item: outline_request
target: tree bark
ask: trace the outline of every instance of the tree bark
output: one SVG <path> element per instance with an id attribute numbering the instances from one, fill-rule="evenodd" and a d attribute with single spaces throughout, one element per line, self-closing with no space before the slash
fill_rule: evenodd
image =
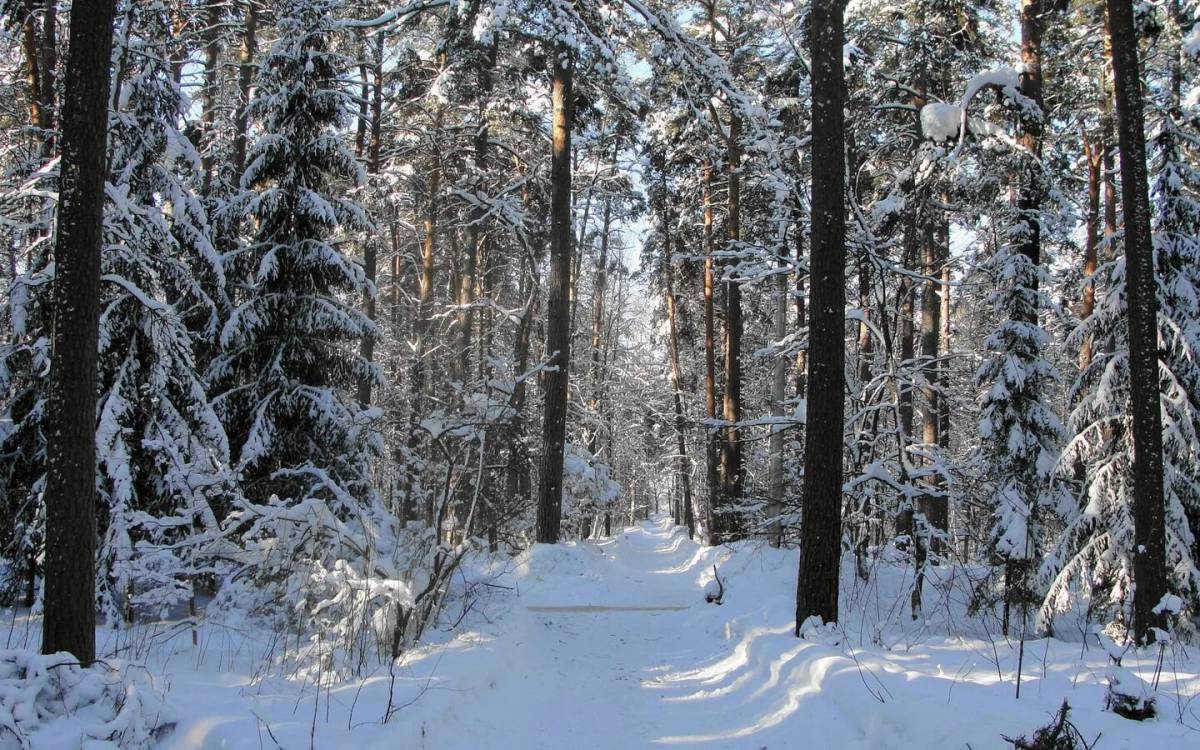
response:
<path id="1" fill-rule="evenodd" d="M 1100 188 L 1103 165 L 1103 147 L 1091 143 L 1085 137 L 1084 142 L 1084 153 L 1088 171 L 1088 189 L 1085 220 L 1086 228 L 1084 254 L 1081 272 L 1084 280 L 1080 311 L 1080 320 L 1087 320 L 1095 311 L 1095 287 L 1093 278 L 1098 266 L 1099 225 L 1100 221 Z M 1088 337 L 1081 343 L 1079 355 L 1079 370 L 1083 371 L 1090 366 L 1093 356 L 1093 341 Z"/>
<path id="2" fill-rule="evenodd" d="M 367 156 L 367 172 L 371 175 L 378 175 L 381 170 L 382 106 L 382 85 L 384 41 L 385 35 L 380 31 L 375 38 L 371 74 L 372 86 L 369 119 L 369 135 L 366 146 Z M 378 239 L 373 234 L 365 238 L 363 245 L 363 260 L 364 272 L 371 286 L 376 284 L 378 269 Z M 360 380 L 357 389 L 357 400 L 363 406 L 370 406 L 372 399 L 372 381 L 368 376 Z M 371 289 L 364 289 L 362 297 L 363 312 L 373 322 L 377 318 L 376 297 Z M 374 362 L 375 337 L 368 335 L 360 343 L 360 356 L 368 363 Z"/>
<path id="3" fill-rule="evenodd" d="M 740 437 L 737 425 L 741 417 L 741 364 L 740 353 L 743 325 L 740 282 L 731 278 L 725 282 L 724 360 L 725 386 L 722 403 L 722 414 L 725 425 L 721 431 L 719 476 L 720 486 L 720 506 L 714 509 L 714 543 L 722 543 L 735 540 L 742 536 L 741 524 L 737 514 L 744 483 Z M 727 235 L 732 251 L 740 240 L 740 117 L 735 113 L 730 116 L 728 152 L 728 197 Z"/>
<path id="4" fill-rule="evenodd" d="M 767 538 L 771 547 L 780 547 L 782 528 L 778 518 L 782 512 L 785 489 L 783 470 L 784 434 L 781 424 L 774 424 L 770 427 L 768 479 L 769 502 L 765 511 L 769 519 Z M 778 343 L 786 336 L 789 280 L 785 272 L 786 264 L 782 258 L 778 261 L 775 282 L 775 307 L 773 313 L 772 339 Z M 780 420 L 784 415 L 784 404 L 787 363 L 784 357 L 776 356 L 772 362 L 771 415 Z"/>
<path id="5" fill-rule="evenodd" d="M 591 375 L 593 392 L 590 401 L 591 416 L 596 423 L 588 426 L 588 449 L 593 455 L 597 454 L 599 439 L 600 410 L 604 385 L 604 368 L 601 362 L 601 353 L 604 324 L 604 300 L 607 284 L 609 241 L 612 220 L 611 199 L 606 196 L 602 216 L 602 231 L 593 287 L 593 303 L 591 341 Z"/>
<path id="6" fill-rule="evenodd" d="M 939 217 L 924 228 L 922 272 L 927 278 L 923 283 L 921 303 L 920 348 L 921 359 L 920 370 L 922 377 L 920 409 L 922 429 L 922 442 L 927 446 L 937 446 L 940 442 L 939 370 L 940 316 L 941 312 L 940 287 L 941 266 L 945 263 L 945 246 L 942 240 L 942 225 L 945 220 L 938 211 Z M 920 496 L 917 511 L 923 515 L 933 531 L 946 532 L 947 509 L 939 479 L 935 476 L 929 479 L 928 493 Z"/>
<path id="7" fill-rule="evenodd" d="M 561 497 L 569 380 L 570 338 L 569 305 L 572 245 L 571 216 L 571 152 L 573 60 L 570 50 L 564 45 L 557 45 L 554 51 L 552 94 L 551 228 L 550 237 L 550 274 L 548 285 L 545 351 L 552 369 L 544 372 L 543 452 L 539 483 L 536 540 L 543 543 L 556 543 L 559 537 L 561 522 Z"/>
<path id="8" fill-rule="evenodd" d="M 715 312 L 714 300 L 715 284 L 715 264 L 713 235 L 712 166 L 706 161 L 702 168 L 702 190 L 703 196 L 702 233 L 705 254 L 703 283 L 705 350 L 705 394 L 706 418 L 711 421 L 716 419 Z M 717 544 L 716 516 L 720 501 L 720 490 L 718 456 L 718 434 L 712 427 L 705 427 L 706 474 L 708 494 L 707 513 L 707 525 L 710 535 L 707 541 L 711 544 Z"/>
<path id="9" fill-rule="evenodd" d="M 107 115 L 115 1 L 94 0 L 72 4 L 61 144 L 60 204 L 57 220 L 51 366 L 45 419 L 47 440 L 45 585 L 42 653 L 69 651 L 85 665 L 95 660 L 95 555 L 96 533 L 95 442 L 100 263 L 106 153 Z"/>
<path id="10" fill-rule="evenodd" d="M 224 0 L 207 0 L 204 9 L 204 25 L 201 36 L 204 44 L 205 60 L 203 74 L 203 83 L 201 117 L 201 156 L 203 179 L 203 192 L 206 197 L 211 197 L 213 186 L 215 158 L 215 145 L 214 140 L 217 104 L 219 96 L 220 28 Z"/>
<path id="11" fill-rule="evenodd" d="M 669 332 L 669 349 L 673 395 L 674 421 L 677 443 L 678 480 L 682 491 L 682 520 L 687 527 L 691 538 L 696 538 L 698 530 L 697 523 L 705 518 L 696 508 L 691 485 L 686 440 L 686 420 L 683 408 L 682 379 L 679 350 L 679 338 L 677 322 L 677 303 L 674 291 L 674 269 L 672 262 L 671 212 L 667 208 L 664 219 L 664 255 L 665 299 Z M 702 535 L 706 530 L 699 529 Z"/>
<path id="12" fill-rule="evenodd" d="M 1163 489 L 1162 422 L 1159 396 L 1156 280 L 1150 225 L 1141 72 L 1131 0 L 1107 0 L 1113 57 L 1123 205 L 1132 415 L 1133 448 L 1134 592 L 1134 632 L 1139 641 L 1154 641 L 1153 628 L 1165 627 L 1165 615 L 1152 612 L 1167 591 Z"/>
<path id="13" fill-rule="evenodd" d="M 250 91 L 256 70 L 255 63 L 257 52 L 257 0 L 246 0 L 244 4 L 242 41 L 238 59 L 238 98 L 235 121 L 233 164 L 234 171 L 233 178 L 239 184 L 244 171 L 248 146 L 248 128 L 249 122 L 248 107 L 250 99 Z"/>
<path id="14" fill-rule="evenodd" d="M 38 22 L 36 0 L 25 0 L 22 10 L 25 14 L 21 25 L 23 54 L 25 58 L 30 124 L 37 130 L 39 156 L 44 160 L 49 158 L 53 152 L 55 140 L 55 87 L 57 60 L 57 0 L 43 0 L 40 28 Z"/>
<path id="15" fill-rule="evenodd" d="M 431 160 L 428 200 L 422 226 L 422 241 L 417 293 L 418 310 L 414 325 L 415 336 L 411 388 L 412 397 L 409 445 L 414 448 L 419 440 L 418 434 L 419 422 L 425 415 L 428 392 L 428 350 L 432 313 L 433 290 L 437 244 L 438 220 L 441 209 L 440 199 L 442 172 L 442 158 L 435 140 Z M 423 511 L 426 524 L 432 527 L 436 520 L 433 493 L 426 493 Z M 433 137 L 437 140 L 442 130 L 444 107 L 439 103 L 434 116 Z"/>
<path id="16" fill-rule="evenodd" d="M 842 498 L 845 358 L 845 183 L 844 116 L 845 89 L 843 65 L 844 5 L 842 0 L 812 0 L 809 34 L 813 76 L 811 274 L 808 399 L 807 420 L 810 436 L 814 429 L 824 438 L 805 442 L 805 472 L 795 634 L 800 635 L 805 620 L 813 615 L 830 624 L 838 619 L 838 588 L 841 547 L 841 502 Z"/>

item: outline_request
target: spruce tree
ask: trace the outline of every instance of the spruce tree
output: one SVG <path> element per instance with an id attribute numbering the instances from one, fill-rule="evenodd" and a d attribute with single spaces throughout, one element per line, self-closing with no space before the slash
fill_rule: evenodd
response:
<path id="1" fill-rule="evenodd" d="M 106 190 L 99 341 L 99 383 L 97 453 L 101 515 L 98 581 L 99 607 L 109 617 L 130 612 L 134 601 L 163 607 L 190 595 L 190 580 L 200 570 L 200 540 L 217 531 L 217 517 L 209 502 L 224 492 L 229 451 L 223 428 L 210 405 L 194 350 L 217 335 L 219 302 L 209 292 L 222 293 L 223 279 L 204 208 L 188 179 L 201 171 L 198 154 L 178 126 L 186 101 L 172 77 L 166 59 L 170 41 L 170 20 L 164 3 L 150 1 L 129 6 L 119 26 L 130 31 L 118 46 L 116 68 L 125 74 L 117 82 L 117 109 L 109 115 L 109 179 Z"/>
<path id="2" fill-rule="evenodd" d="M 362 338 L 376 335 L 374 325 L 353 303 L 372 289 L 360 265 L 340 250 L 340 233 L 369 229 L 368 217 L 351 196 L 365 177 L 342 136 L 351 99 L 341 79 L 348 62 L 332 48 L 339 27 L 334 12 L 341 4 L 330 0 L 287 0 L 278 11 L 278 38 L 264 59 L 250 112 L 262 131 L 251 149 L 240 194 L 233 204 L 253 233 L 225 257 L 235 306 L 219 337 L 221 349 L 209 373 L 219 392 L 213 403 L 229 434 L 232 460 L 246 498 L 253 503 L 267 503 L 273 496 L 286 505 L 309 501 L 326 505 L 337 517 L 346 517 L 371 495 L 367 462 L 376 445 L 369 432 L 375 411 L 360 406 L 352 394 L 363 380 L 379 383 L 378 369 L 358 354 Z"/>

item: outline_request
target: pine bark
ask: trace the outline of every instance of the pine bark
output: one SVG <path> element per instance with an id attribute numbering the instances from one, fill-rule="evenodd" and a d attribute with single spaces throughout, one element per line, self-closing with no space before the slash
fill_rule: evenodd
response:
<path id="1" fill-rule="evenodd" d="M 808 433 L 822 435 L 821 439 L 805 441 L 805 473 L 796 617 L 796 635 L 807 618 L 815 615 L 827 623 L 838 620 L 838 586 L 841 549 L 841 501 L 842 497 L 845 358 L 845 196 L 844 105 L 846 97 L 843 66 L 844 4 L 841 0 L 812 0 L 809 35 L 813 75 L 811 275 L 808 399 Z"/>
<path id="2" fill-rule="evenodd" d="M 773 547 L 780 547 L 782 528 L 778 518 L 782 511 L 785 488 L 783 468 L 784 433 L 780 424 L 770 426 L 768 481 L 769 501 L 765 512 L 770 520 L 767 532 L 768 543 Z M 786 336 L 786 321 L 788 305 L 788 276 L 784 271 L 786 266 L 781 258 L 777 268 L 772 329 L 772 339 L 778 343 Z M 784 404 L 787 363 L 784 357 L 776 356 L 772 362 L 771 415 L 780 420 L 784 415 Z"/>
<path id="3" fill-rule="evenodd" d="M 385 35 L 381 32 L 376 34 L 371 67 L 371 92 L 366 150 L 367 154 L 367 172 L 371 175 L 378 175 L 381 170 L 382 110 L 382 84 L 384 43 Z M 379 240 L 374 236 L 369 236 L 363 242 L 363 269 L 371 287 L 375 286 L 378 273 L 378 252 Z M 377 319 L 376 296 L 369 287 L 363 291 L 362 304 L 364 313 L 372 322 Z M 367 376 L 359 381 L 357 388 L 357 401 L 364 406 L 370 406 L 372 399 L 372 380 Z M 360 341 L 360 356 L 369 364 L 374 362 L 375 337 L 368 335 Z"/>
<path id="4" fill-rule="evenodd" d="M 204 8 L 202 38 L 204 46 L 205 59 L 203 73 L 203 83 L 201 117 L 201 155 L 203 179 L 203 192 L 206 197 L 212 197 L 215 163 L 215 145 L 214 141 L 217 105 L 219 93 L 220 33 L 221 16 L 225 5 L 224 0 L 207 0 Z"/>
<path id="5" fill-rule="evenodd" d="M 1085 282 L 1082 295 L 1080 311 L 1080 320 L 1087 320 L 1095 311 L 1095 287 L 1093 277 L 1098 267 L 1098 251 L 1099 239 L 1101 174 L 1103 166 L 1103 148 L 1092 143 L 1084 138 L 1084 154 L 1088 169 L 1086 214 L 1085 219 L 1086 227 L 1084 253 L 1081 272 Z M 1079 355 L 1079 368 L 1082 372 L 1092 363 L 1094 342 L 1088 336 L 1081 344 Z"/>
<path id="6" fill-rule="evenodd" d="M 259 0 L 246 0 L 244 4 L 242 38 L 238 59 L 238 100 L 235 115 L 235 126 L 233 156 L 233 179 L 240 184 L 241 177 L 245 169 L 248 141 L 249 116 L 248 109 L 251 88 L 256 70 L 258 11 L 256 5 Z"/>
<path id="7" fill-rule="evenodd" d="M 107 113 L 115 4 L 112 0 L 73 3 L 70 18 L 71 33 L 67 60 L 61 146 L 60 199 L 54 252 L 56 273 L 53 289 L 53 331 L 46 423 L 47 442 L 45 580 L 42 653 L 71 652 L 83 664 L 95 660 L 95 552 L 96 536 L 95 441 L 100 262 L 106 153 Z"/>
<path id="8" fill-rule="evenodd" d="M 601 422 L 600 408 L 603 400 L 604 370 L 601 360 L 604 330 L 604 303 L 608 279 L 609 245 L 612 217 L 611 199 L 606 196 L 602 216 L 602 231 L 593 287 L 593 302 L 591 340 L 591 365 L 592 393 L 590 407 L 595 424 L 590 425 L 588 429 L 588 450 L 595 456 L 599 448 L 599 426 Z"/>
<path id="9" fill-rule="evenodd" d="M 703 521 L 704 516 L 698 511 L 692 489 L 686 438 L 687 425 L 683 407 L 682 371 L 679 350 L 679 337 L 677 321 L 677 302 L 674 290 L 674 268 L 672 262 L 671 212 L 667 209 L 664 224 L 664 266 L 665 288 L 664 292 L 669 332 L 669 349 L 673 395 L 674 425 L 676 434 L 678 477 L 682 494 L 682 513 L 678 514 L 688 529 L 690 538 L 696 538 L 698 530 L 697 521 Z"/>
<path id="10" fill-rule="evenodd" d="M 1165 615 L 1152 612 L 1167 591 L 1164 507 L 1162 421 L 1159 396 L 1156 280 L 1150 225 L 1141 71 L 1131 0 L 1107 0 L 1113 56 L 1124 226 L 1133 444 L 1134 596 L 1133 627 L 1138 641 L 1154 641 L 1153 629 L 1165 626 Z"/>
<path id="11" fill-rule="evenodd" d="M 725 425 L 721 431 L 719 475 L 720 489 L 720 506 L 713 509 L 714 517 L 714 543 L 723 543 L 737 539 L 742 535 L 736 509 L 742 497 L 744 483 L 740 437 L 737 425 L 741 417 L 741 360 L 740 353 L 743 324 L 740 282 L 731 278 L 725 282 L 724 360 L 725 384 L 722 403 L 722 415 Z M 730 117 L 728 152 L 728 197 L 727 236 L 733 251 L 740 240 L 740 124 L 738 115 L 734 114 Z"/>
<path id="12" fill-rule="evenodd" d="M 706 161 L 702 168 L 702 188 L 703 198 L 702 235 L 705 254 L 703 286 L 705 353 L 705 397 L 706 417 L 710 422 L 716 418 L 717 391 L 716 387 L 715 314 L 715 264 L 713 231 L 712 166 Z M 707 526 L 710 535 L 707 541 L 711 544 L 717 543 L 716 518 L 717 510 L 720 506 L 720 490 L 718 456 L 718 435 L 712 428 L 705 428 L 706 461 L 706 483 L 708 492 L 707 513 Z"/>
<path id="13" fill-rule="evenodd" d="M 561 522 L 561 499 L 569 378 L 570 344 L 569 304 L 572 246 L 571 215 L 571 151 L 573 60 L 569 49 L 559 44 L 554 51 L 552 94 L 551 227 L 550 238 L 550 275 L 548 283 L 545 351 L 550 367 L 543 375 L 544 400 L 543 419 L 543 453 L 539 482 L 536 536 L 538 543 L 557 543 Z"/>

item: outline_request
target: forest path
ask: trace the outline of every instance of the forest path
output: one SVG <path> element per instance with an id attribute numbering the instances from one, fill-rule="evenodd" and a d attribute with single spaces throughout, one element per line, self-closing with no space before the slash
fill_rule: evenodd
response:
<path id="1" fill-rule="evenodd" d="M 449 713 L 426 721 L 423 732 L 426 747 L 452 750 L 487 747 L 538 748 L 610 748 L 650 746 L 663 733 L 662 698 L 651 686 L 692 607 L 707 607 L 694 575 L 698 548 L 679 534 L 666 518 L 655 518 L 600 542 L 568 546 L 539 546 L 519 568 L 520 594 L 513 611 L 505 617 L 505 631 L 492 649 L 503 657 L 491 669 L 485 687 L 465 691 Z"/>
<path id="2" fill-rule="evenodd" d="M 792 638 L 788 626 L 746 628 L 730 609 L 704 602 L 705 584 L 711 577 L 713 564 L 724 560 L 724 550 L 697 546 L 661 515 L 600 542 L 538 547 L 518 566 L 519 600 L 504 620 L 502 634 L 485 648 L 500 658 L 478 662 L 487 672 L 438 715 L 425 714 L 421 728 L 422 747 L 452 750 L 495 748 L 617 749 L 668 746 L 753 749 L 768 747 L 762 733 L 794 713 L 801 696 L 812 691 L 795 691 L 780 683 L 781 672 L 804 645 Z M 795 644 L 783 656 L 754 643 L 761 638 Z M 822 705 L 819 714 L 825 721 L 849 714 L 835 705 Z M 840 746 L 852 746 L 859 737 L 842 737 Z M 824 728 L 822 740 L 842 733 Z M 820 681 L 819 667 L 807 682 Z M 782 747 L 777 737 L 770 747 Z"/>

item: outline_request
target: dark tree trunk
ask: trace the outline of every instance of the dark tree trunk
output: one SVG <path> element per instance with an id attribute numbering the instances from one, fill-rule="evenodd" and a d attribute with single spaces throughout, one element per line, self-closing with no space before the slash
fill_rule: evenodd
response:
<path id="1" fill-rule="evenodd" d="M 42 653 L 69 651 L 84 664 L 95 660 L 95 552 L 96 536 L 95 441 L 100 261 L 104 183 L 106 166 L 106 127 L 115 4 L 112 0 L 73 3 L 70 18 L 70 35 L 62 125 L 60 198 L 55 249 L 56 276 L 53 291 L 53 333 L 46 421 L 47 440 L 45 590 Z"/>
<path id="2" fill-rule="evenodd" d="M 536 540 L 543 543 L 557 543 L 560 530 L 563 463 L 568 396 L 570 349 L 569 295 L 572 247 L 571 214 L 571 111 L 573 60 L 568 49 L 560 45 L 554 51 L 552 91 L 552 130 L 550 272 L 547 295 L 546 354 L 553 369 L 544 373 L 543 450 L 538 497 Z"/>
<path id="3" fill-rule="evenodd" d="M 823 439 L 806 441 L 800 560 L 797 590 L 796 633 L 809 616 L 817 616 L 827 623 L 838 620 L 838 586 L 841 549 L 841 506 L 843 475 L 843 449 L 845 357 L 845 234 L 844 73 L 843 69 L 844 5 L 842 0 L 813 0 L 809 33 L 813 75 L 811 279 L 807 432 L 821 435 Z"/>
<path id="4" fill-rule="evenodd" d="M 1152 612 L 1167 591 L 1163 487 L 1162 424 L 1158 385 L 1157 316 L 1158 311 L 1150 221 L 1140 63 L 1131 0 L 1107 0 L 1113 55 L 1124 225 L 1133 443 L 1134 580 L 1135 580 L 1133 629 L 1139 641 L 1153 640 L 1152 628 L 1165 626 L 1165 615 Z"/>

